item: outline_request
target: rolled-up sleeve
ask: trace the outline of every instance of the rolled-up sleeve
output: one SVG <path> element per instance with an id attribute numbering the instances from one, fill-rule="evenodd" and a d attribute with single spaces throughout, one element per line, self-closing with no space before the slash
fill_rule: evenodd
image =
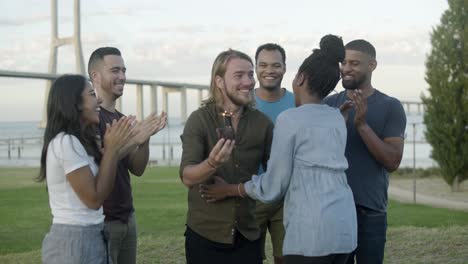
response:
<path id="1" fill-rule="evenodd" d="M 254 175 L 251 180 L 245 183 L 245 189 L 247 194 L 254 199 L 266 203 L 275 201 L 281 199 L 285 194 L 287 189 L 288 189 L 293 169 L 295 142 L 295 133 L 293 124 L 288 120 L 287 116 L 282 113 L 278 118 L 274 130 L 270 158 L 268 162 L 267 171 L 260 175 Z"/>
<path id="2" fill-rule="evenodd" d="M 185 125 L 183 133 L 181 136 L 182 146 L 182 154 L 180 168 L 179 173 L 181 178 L 184 168 L 188 165 L 193 165 L 198 164 L 205 159 L 206 137 L 204 136 L 204 132 L 201 126 L 201 122 L 196 112 L 194 112 L 188 119 Z"/>

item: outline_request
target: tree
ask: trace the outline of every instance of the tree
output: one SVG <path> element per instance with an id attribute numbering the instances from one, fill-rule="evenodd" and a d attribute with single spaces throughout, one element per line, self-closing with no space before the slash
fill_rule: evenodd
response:
<path id="1" fill-rule="evenodd" d="M 426 61 L 426 75 L 425 79 L 429 86 L 429 96 L 422 95 L 422 100 L 425 105 L 424 121 L 426 128 L 425 134 L 427 141 L 431 144 L 433 149 L 431 155 L 434 160 L 439 164 L 444 180 L 452 186 L 452 191 L 459 191 L 459 184 L 468 177 L 468 68 L 466 63 L 468 59 L 467 46 L 464 41 L 468 40 L 467 15 L 467 9 L 466 0 L 448 0 L 449 7 L 441 17 L 440 25 L 434 28 L 431 34 L 432 49 L 429 54 Z"/>

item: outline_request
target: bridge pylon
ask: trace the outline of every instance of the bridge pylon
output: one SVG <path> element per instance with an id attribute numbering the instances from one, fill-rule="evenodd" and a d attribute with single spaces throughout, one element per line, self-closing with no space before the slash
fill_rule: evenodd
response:
<path id="1" fill-rule="evenodd" d="M 58 19 L 57 0 L 51 0 L 51 32 L 50 53 L 49 58 L 48 73 L 55 74 L 57 73 L 57 56 L 59 47 L 65 45 L 74 45 L 76 71 L 81 74 L 85 75 L 85 71 L 83 55 L 81 43 L 80 11 L 80 0 L 74 0 L 73 14 L 74 16 L 74 31 L 72 36 L 68 37 L 59 37 L 58 30 Z M 47 81 L 44 100 L 44 104 L 43 110 L 42 119 L 39 125 L 42 129 L 46 126 L 47 120 L 47 101 L 49 92 L 53 81 Z"/>

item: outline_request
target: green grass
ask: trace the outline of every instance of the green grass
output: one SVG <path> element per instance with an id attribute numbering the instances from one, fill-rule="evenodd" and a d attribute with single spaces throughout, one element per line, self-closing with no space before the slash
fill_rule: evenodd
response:
<path id="1" fill-rule="evenodd" d="M 434 208 L 390 201 L 388 213 L 389 230 L 386 251 L 386 263 L 468 263 L 468 212 Z M 142 178 L 132 177 L 133 188 L 139 236 L 138 249 L 138 263 L 184 263 L 184 240 L 183 235 L 187 202 L 185 187 L 181 184 L 178 174 L 178 168 L 149 168 Z M 44 183 L 36 183 L 32 180 L 37 174 L 38 169 L 17 169 L 1 168 L 0 176 L 0 263 L 39 263 L 41 242 L 50 225 L 51 219 L 47 194 Z M 271 251 L 270 244 L 267 251 Z"/>
<path id="2" fill-rule="evenodd" d="M 466 226 L 468 229 L 468 212 L 453 210 L 449 209 L 433 208 L 428 206 L 402 203 L 396 201 L 390 200 L 388 210 L 388 223 L 389 227 L 409 226 L 420 227 L 437 227 L 462 226 Z"/>

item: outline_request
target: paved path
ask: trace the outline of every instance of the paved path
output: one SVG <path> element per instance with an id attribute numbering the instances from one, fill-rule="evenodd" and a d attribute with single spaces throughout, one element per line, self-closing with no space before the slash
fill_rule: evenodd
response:
<path id="1" fill-rule="evenodd" d="M 416 203 L 419 204 L 430 205 L 428 206 L 447 208 L 468 211 L 468 201 L 456 201 L 438 197 L 431 196 L 419 193 L 416 193 Z M 406 190 L 394 186 L 390 186 L 388 191 L 390 198 L 402 202 L 413 203 L 413 192 Z"/>

